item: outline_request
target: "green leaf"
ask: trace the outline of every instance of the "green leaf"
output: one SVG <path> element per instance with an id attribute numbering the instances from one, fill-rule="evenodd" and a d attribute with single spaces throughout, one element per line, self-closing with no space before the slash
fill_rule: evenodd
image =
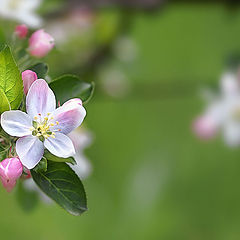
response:
<path id="1" fill-rule="evenodd" d="M 29 68 L 30 70 L 34 71 L 37 75 L 39 79 L 43 79 L 47 76 L 48 72 L 48 65 L 44 63 L 38 63 Z"/>
<path id="2" fill-rule="evenodd" d="M 5 95 L 9 103 L 10 103 L 11 109 L 17 109 L 19 106 L 22 100 L 23 94 L 23 84 L 19 69 L 18 68 L 14 60 L 11 52 L 9 47 L 5 47 L 0 53 L 0 88 Z M 3 94 L 1 94 L 1 98 L 3 98 Z"/>
<path id="3" fill-rule="evenodd" d="M 7 155 L 10 147 L 5 146 L 7 147 L 4 148 L 1 144 L 0 147 L 0 161 L 3 161 L 6 157 L 7 159 Z"/>
<path id="4" fill-rule="evenodd" d="M 22 209 L 22 210 L 26 212 L 30 212 L 35 209 L 39 201 L 39 193 L 36 191 L 32 191 L 25 188 L 22 181 L 19 181 L 18 186 L 17 184 L 16 198 L 18 203 Z M 28 181 L 26 180 L 25 180 L 23 181 Z"/>
<path id="5" fill-rule="evenodd" d="M 65 162 L 70 163 L 74 165 L 76 164 L 76 162 L 74 158 L 73 157 L 65 158 L 61 158 L 54 155 L 49 152 L 50 151 L 45 150 L 44 157 L 49 160 L 51 161 L 58 162 Z"/>
<path id="6" fill-rule="evenodd" d="M 72 215 L 79 215 L 87 210 L 87 203 L 85 191 L 83 185 L 81 181 L 72 169 L 65 163 L 63 163 L 48 161 L 48 168 L 46 172 L 40 172 L 38 173 L 33 170 L 31 172 L 33 179 L 40 188 L 41 190 Z"/>
<path id="7" fill-rule="evenodd" d="M 49 85 L 50 87 L 54 92 L 56 96 L 58 101 L 62 103 L 70 99 L 75 98 L 79 98 L 84 102 L 85 102 L 89 101 L 93 94 L 94 90 L 94 83 L 90 83 L 82 81 L 78 76 L 72 75 L 64 75 L 52 81 Z"/>
<path id="8" fill-rule="evenodd" d="M 47 170 L 47 160 L 44 156 L 41 160 L 33 170 L 37 172 L 46 172 Z"/>
<path id="9" fill-rule="evenodd" d="M 0 28 L 0 50 L 2 50 L 2 48 L 3 48 L 6 41 L 5 35 L 2 28 Z"/>
<path id="10" fill-rule="evenodd" d="M 0 113 L 2 113 L 6 111 L 10 110 L 10 104 L 6 96 L 2 90 L 0 88 Z"/>

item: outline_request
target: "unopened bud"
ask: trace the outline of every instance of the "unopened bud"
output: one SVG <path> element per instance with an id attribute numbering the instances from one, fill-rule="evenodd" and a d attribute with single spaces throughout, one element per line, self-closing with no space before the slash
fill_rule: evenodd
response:
<path id="1" fill-rule="evenodd" d="M 26 25 L 24 24 L 16 26 L 15 30 L 15 34 L 21 39 L 25 38 L 26 37 L 28 33 L 28 29 Z"/>
<path id="2" fill-rule="evenodd" d="M 14 157 L 16 158 L 8 158 L 0 162 L 0 175 L 2 183 L 5 189 L 9 192 L 13 189 L 16 184 L 16 180 L 21 176 L 23 169 L 23 167 L 19 159 L 19 158 Z"/>
<path id="3" fill-rule="evenodd" d="M 34 72 L 30 70 L 25 70 L 27 71 L 22 72 L 22 77 L 24 89 L 24 94 L 27 95 L 28 91 L 30 88 L 33 82 L 38 79 L 37 74 Z"/>
<path id="4" fill-rule="evenodd" d="M 29 40 L 29 51 L 31 55 L 40 58 L 46 56 L 49 52 L 54 46 L 55 45 L 54 40 L 54 39 L 51 35 L 47 33 L 42 29 L 33 33 Z"/>

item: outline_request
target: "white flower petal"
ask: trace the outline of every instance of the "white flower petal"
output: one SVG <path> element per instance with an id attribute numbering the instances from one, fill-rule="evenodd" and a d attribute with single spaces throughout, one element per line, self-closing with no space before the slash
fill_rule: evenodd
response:
<path id="1" fill-rule="evenodd" d="M 49 87 L 45 80 L 41 79 L 34 81 L 28 92 L 26 100 L 26 104 L 27 112 L 32 118 L 39 115 L 40 113 L 43 117 L 48 115 L 46 114 L 54 111 L 56 107 L 56 101 L 55 96 L 53 92 Z"/>
<path id="2" fill-rule="evenodd" d="M 38 28 L 41 27 L 43 22 L 41 18 L 36 15 L 35 14 L 22 12 L 22 13 L 17 16 L 19 17 L 17 17 L 20 22 L 25 24 L 29 26 L 30 27 L 34 28 Z"/>
<path id="3" fill-rule="evenodd" d="M 67 135 L 69 136 L 72 141 L 74 145 L 76 152 L 82 151 L 89 146 L 90 146 L 93 140 L 93 136 L 91 132 L 83 128 L 78 128 L 76 129 Z"/>
<path id="4" fill-rule="evenodd" d="M 90 162 L 88 160 L 82 153 L 79 152 L 74 155 L 74 158 L 77 163 L 76 165 L 68 164 L 75 172 L 81 179 L 83 179 L 87 178 L 92 171 L 92 166 Z"/>
<path id="5" fill-rule="evenodd" d="M 40 18 L 35 14 L 34 10 L 41 4 L 42 0 L 12 0 L 1 0 L 0 15 L 1 17 L 1 15 L 5 18 L 9 19 L 13 19 L 19 21 L 20 23 L 24 23 L 31 27 L 38 27 L 40 26 L 42 22 Z"/>
<path id="6" fill-rule="evenodd" d="M 240 124 L 236 122 L 232 121 L 228 121 L 224 126 L 223 132 L 225 141 L 229 146 L 238 146 L 240 143 Z"/>
<path id="7" fill-rule="evenodd" d="M 56 121 L 60 124 L 58 124 L 51 128 L 52 131 L 60 129 L 61 133 L 66 134 L 70 133 L 71 132 L 76 128 L 80 126 L 84 119 L 86 115 L 86 111 L 83 106 L 75 103 L 70 103 L 57 108 L 52 114 L 53 118 L 53 122 L 55 125 Z"/>
<path id="8" fill-rule="evenodd" d="M 31 169 L 35 167 L 39 162 L 42 158 L 44 153 L 44 145 L 37 137 L 31 136 L 26 136 L 28 137 L 23 137 L 17 140 L 16 145 L 16 151 L 23 165 L 29 169 Z"/>
<path id="9" fill-rule="evenodd" d="M 75 150 L 72 142 L 70 138 L 65 135 L 61 133 L 56 133 L 55 138 L 50 137 L 46 139 L 45 138 L 44 145 L 50 152 L 56 156 L 66 158 L 74 155 L 75 154 Z"/>
<path id="10" fill-rule="evenodd" d="M 8 111 L 4 112 L 1 116 L 1 125 L 5 132 L 12 136 L 22 137 L 24 136 L 31 135 L 31 131 L 30 129 L 32 126 L 32 120 L 30 116 L 29 116 L 25 113 L 18 110 L 14 110 L 16 111 Z"/>
<path id="11" fill-rule="evenodd" d="M 20 2 L 21 4 L 19 6 L 19 10 L 25 11 L 30 13 L 34 11 L 33 10 L 39 7 L 42 1 L 43 0 L 21 0 Z"/>

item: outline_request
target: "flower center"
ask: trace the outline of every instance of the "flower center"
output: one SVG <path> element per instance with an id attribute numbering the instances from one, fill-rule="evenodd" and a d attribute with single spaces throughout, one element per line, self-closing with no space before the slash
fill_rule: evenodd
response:
<path id="1" fill-rule="evenodd" d="M 52 117 L 49 118 L 50 113 L 49 112 L 47 117 L 42 118 L 40 113 L 39 115 L 34 117 L 33 125 L 34 126 L 29 129 L 32 131 L 32 135 L 38 137 L 40 141 L 44 141 L 46 139 L 50 137 L 55 138 L 55 132 L 61 131 L 61 129 L 57 129 L 51 130 L 51 126 L 52 127 L 56 125 L 59 125 L 59 122 L 57 121 L 54 122 Z"/>

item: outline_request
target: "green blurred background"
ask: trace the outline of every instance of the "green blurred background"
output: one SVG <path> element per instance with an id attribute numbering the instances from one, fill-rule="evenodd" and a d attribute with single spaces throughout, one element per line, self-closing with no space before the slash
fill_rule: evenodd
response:
<path id="1" fill-rule="evenodd" d="M 202 109 L 203 103 L 198 94 L 199 87 L 217 85 L 219 77 L 224 70 L 228 56 L 240 52 L 240 8 L 218 3 L 213 4 L 201 3 L 195 4 L 170 2 L 153 10 L 131 9 L 121 7 L 99 8 L 93 10 L 97 17 L 99 26 L 94 28 L 84 41 L 85 34 L 73 39 L 74 44 L 63 52 L 58 47 L 49 57 L 50 73 L 54 76 L 72 71 L 89 80 L 96 81 L 96 91 L 94 97 L 86 106 L 87 112 L 86 125 L 94 133 L 95 139 L 91 147 L 85 151 L 93 166 L 93 172 L 84 182 L 88 197 L 89 211 L 78 217 L 71 216 L 54 204 L 48 205 L 41 203 L 33 212 L 25 213 L 19 206 L 13 195 L 0 188 L 0 219 L 1 239 L 47 240 L 52 239 L 121 240 L 125 239 L 150 240 L 169 239 L 178 240 L 182 239 L 197 240 L 240 240 L 240 153 L 239 149 L 229 149 L 219 138 L 209 143 L 202 142 L 195 138 L 191 131 L 191 121 Z M 123 73 L 127 83 L 127 92 L 117 97 L 108 95 L 98 77 L 101 69 L 119 68 Z M 113 55 L 112 46 L 120 36 L 128 37 L 136 45 L 136 57 L 130 62 L 122 62 Z M 46 1 L 46 10 L 42 5 L 41 12 L 49 14 L 59 3 L 55 1 Z M 68 52 L 76 52 L 76 67 L 69 63 Z"/>

